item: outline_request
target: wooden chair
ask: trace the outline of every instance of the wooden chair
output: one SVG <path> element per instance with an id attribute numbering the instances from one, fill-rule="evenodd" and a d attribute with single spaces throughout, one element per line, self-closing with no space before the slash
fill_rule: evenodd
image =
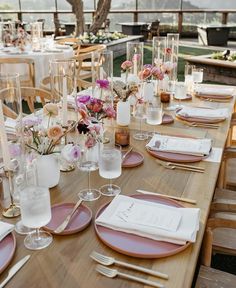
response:
<path id="1" fill-rule="evenodd" d="M 12 69 L 16 69 L 15 68 L 18 67 L 17 72 L 18 73 L 20 74 L 20 82 L 21 86 L 28 87 L 35 87 L 35 67 L 34 60 L 29 58 L 22 58 L 18 57 L 20 58 L 0 58 L 0 71 L 4 71 L 6 67 L 6 65 L 12 67 Z"/>
<path id="2" fill-rule="evenodd" d="M 69 37 L 65 37 L 64 39 L 64 37 L 55 41 L 57 42 L 55 43 L 63 45 L 68 45 L 72 46 L 72 47 L 76 54 L 79 50 L 81 45 L 81 41 L 77 38 Z"/>
<path id="3" fill-rule="evenodd" d="M 203 242 L 202 251 L 202 265 L 199 272 L 198 277 L 195 288 L 211 287 L 218 288 L 232 288 L 236 286 L 236 276 L 210 267 L 211 263 L 212 253 L 218 253 L 225 254 L 236 255 L 236 193 L 235 191 L 220 189 L 217 188 L 215 192 L 214 198 L 211 206 L 211 210 L 210 217 L 208 220 Z"/>
<path id="4" fill-rule="evenodd" d="M 236 147 L 226 147 L 223 153 L 221 166 L 219 175 L 218 180 L 217 186 L 220 188 L 225 188 L 229 187 L 232 189 L 234 189 L 236 185 L 236 158 Z"/>
<path id="5" fill-rule="evenodd" d="M 21 87 L 21 91 L 22 99 L 23 100 L 27 103 L 28 107 L 30 113 L 33 113 L 35 109 L 35 103 L 39 100 L 42 105 L 44 105 L 52 99 L 51 95 L 49 92 L 39 88 L 31 87 Z M 15 113 L 8 104 L 8 103 L 3 101 L 3 112 L 5 116 L 15 119 L 17 116 Z M 1 99 L 5 100 L 8 92 L 8 89 L 6 89 L 1 91 L 0 96 Z"/>

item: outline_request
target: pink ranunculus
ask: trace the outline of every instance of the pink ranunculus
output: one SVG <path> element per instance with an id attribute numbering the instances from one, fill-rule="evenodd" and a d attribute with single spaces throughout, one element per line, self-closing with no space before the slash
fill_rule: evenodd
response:
<path id="1" fill-rule="evenodd" d="M 149 78 L 152 74 L 151 70 L 152 71 L 150 68 L 145 68 L 141 71 L 140 71 L 138 75 L 141 80 L 145 80 Z"/>
<path id="2" fill-rule="evenodd" d="M 103 101 L 100 99 L 95 98 L 91 98 L 90 102 L 87 104 L 87 108 L 93 112 L 93 113 L 97 113 L 101 112 L 101 111 L 103 107 Z"/>
<path id="3" fill-rule="evenodd" d="M 81 117 L 81 119 L 83 122 L 84 123 L 88 125 L 90 123 L 89 121 L 89 117 L 87 108 L 85 104 L 78 102 L 76 102 L 77 108 L 77 110 Z"/>
<path id="4" fill-rule="evenodd" d="M 166 54 L 172 54 L 172 49 L 170 48 L 166 48 L 165 51 Z"/>
<path id="5" fill-rule="evenodd" d="M 88 128 L 90 131 L 91 132 L 95 132 L 95 134 L 100 135 L 101 130 L 101 126 L 102 125 L 98 124 L 91 123 L 88 127 Z"/>
<path id="6" fill-rule="evenodd" d="M 162 72 L 168 74 L 176 67 L 176 63 L 175 63 L 168 61 L 164 63 L 163 64 L 161 67 Z"/>
<path id="7" fill-rule="evenodd" d="M 88 135 L 86 142 L 85 140 L 85 145 L 87 148 L 91 148 L 95 146 L 96 142 L 96 139 L 90 135 Z"/>
<path id="8" fill-rule="evenodd" d="M 133 65 L 133 63 L 131 61 L 127 60 L 125 61 L 121 64 L 121 69 L 123 69 L 125 71 L 130 69 Z"/>
<path id="9" fill-rule="evenodd" d="M 109 118 L 113 118 L 114 120 L 116 116 L 116 112 L 112 106 L 109 106 L 104 109 L 104 110 L 106 114 L 106 116 Z"/>
<path id="10" fill-rule="evenodd" d="M 103 80 L 97 80 L 96 82 L 97 86 L 101 89 L 108 89 L 109 87 L 109 81 L 105 79 Z"/>
<path id="11" fill-rule="evenodd" d="M 153 67 L 152 72 L 153 77 L 158 80 L 163 80 L 164 78 L 164 74 L 162 70 L 158 67 Z"/>

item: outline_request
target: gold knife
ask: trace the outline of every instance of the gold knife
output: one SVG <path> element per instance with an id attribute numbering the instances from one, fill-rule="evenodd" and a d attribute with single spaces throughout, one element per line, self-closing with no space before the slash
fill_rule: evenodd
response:
<path id="1" fill-rule="evenodd" d="M 14 275 L 18 272 L 29 259 L 31 255 L 28 255 L 26 256 L 19 261 L 12 267 L 9 270 L 8 275 L 5 279 L 0 285 L 0 288 L 3 288 Z"/>
<path id="2" fill-rule="evenodd" d="M 162 194 L 154 192 L 150 192 L 145 190 L 139 189 L 136 190 L 136 191 L 143 194 L 156 195 L 175 200 L 184 202 L 196 205 L 197 203 L 197 201 L 192 199 L 179 197 L 170 195 Z"/>

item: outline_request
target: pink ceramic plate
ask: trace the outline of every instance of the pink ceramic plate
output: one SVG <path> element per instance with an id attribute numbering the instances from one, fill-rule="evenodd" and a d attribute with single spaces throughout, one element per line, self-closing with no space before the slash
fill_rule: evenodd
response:
<path id="1" fill-rule="evenodd" d="M 164 113 L 162 119 L 162 124 L 169 124 L 174 122 L 174 119 L 171 115 Z"/>
<path id="2" fill-rule="evenodd" d="M 144 156 L 140 153 L 135 151 L 131 151 L 126 157 L 122 163 L 122 167 L 128 168 L 135 167 L 141 164 L 144 160 Z M 125 154 L 125 151 L 124 152 Z"/>
<path id="3" fill-rule="evenodd" d="M 228 100 L 234 97 L 232 96 L 234 95 L 214 95 L 198 94 L 196 93 L 195 95 L 196 97 L 213 99 L 219 100 L 217 99 L 224 100 Z"/>
<path id="4" fill-rule="evenodd" d="M 191 163 L 198 162 L 202 161 L 205 157 L 206 156 L 198 156 L 183 154 L 167 152 L 157 151 L 153 151 L 147 148 L 147 151 L 153 156 L 159 159 L 166 161 L 180 163 Z"/>
<path id="5" fill-rule="evenodd" d="M 16 240 L 14 235 L 12 234 L 14 233 L 9 233 L 0 243 L 0 273 L 8 266 L 12 258 L 13 258 L 16 247 Z"/>
<path id="6" fill-rule="evenodd" d="M 226 120 L 221 118 L 217 119 L 205 118 L 191 117 L 187 117 L 177 114 L 176 113 L 176 117 L 182 120 L 190 122 L 205 123 L 207 123 L 212 124 L 222 122 Z"/>
<path id="7" fill-rule="evenodd" d="M 191 94 L 187 94 L 185 98 L 181 99 L 176 98 L 174 97 L 175 100 L 182 101 L 187 101 L 192 100 L 192 95 Z"/>
<path id="8" fill-rule="evenodd" d="M 81 204 L 77 210 L 72 217 L 70 221 L 64 231 L 56 235 L 64 235 L 73 234 L 83 230 L 84 229 L 88 226 L 91 221 L 92 217 L 92 211 L 86 206 L 82 204 Z M 55 229 L 60 225 L 73 208 L 75 204 L 76 203 L 63 203 L 52 206 L 52 216 L 51 221 L 43 228 L 46 230 L 52 233 L 53 234 Z"/>
<path id="9" fill-rule="evenodd" d="M 160 258 L 169 256 L 180 252 L 187 248 L 190 244 L 189 242 L 184 245 L 179 245 L 161 241 L 158 241 L 135 235 L 113 230 L 99 225 L 95 224 L 95 230 L 98 236 L 102 242 L 114 250 L 120 253 L 131 256 L 135 257 L 144 258 Z M 175 207 L 184 207 L 176 201 L 169 199 L 160 196 L 154 195 L 138 194 L 140 195 L 132 195 L 131 197 L 147 201 L 159 203 Z M 96 215 L 96 218 L 102 213 L 109 203 L 100 208 Z"/>

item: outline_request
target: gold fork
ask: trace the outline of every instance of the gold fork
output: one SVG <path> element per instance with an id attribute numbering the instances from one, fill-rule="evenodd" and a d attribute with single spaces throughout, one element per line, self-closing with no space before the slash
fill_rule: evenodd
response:
<path id="1" fill-rule="evenodd" d="M 96 265 L 96 271 L 107 277 L 111 278 L 115 278 L 116 276 L 120 276 L 120 277 L 136 281 L 147 285 L 160 288 L 164 288 L 165 286 L 160 283 L 147 280 L 143 278 L 138 277 L 125 273 L 119 272 L 119 271 L 115 269 L 111 269 L 101 265 Z"/>
<path id="2" fill-rule="evenodd" d="M 190 165 L 183 164 L 170 162 L 164 162 L 158 159 L 156 159 L 156 162 L 166 168 L 169 169 L 173 170 L 176 169 L 189 171 L 201 173 L 204 173 L 205 169 L 202 167 L 198 167 Z"/>
<path id="3" fill-rule="evenodd" d="M 165 279 L 168 279 L 168 275 L 166 274 L 143 267 L 131 264 L 121 261 L 119 261 L 112 257 L 106 256 L 95 251 L 93 251 L 90 255 L 91 258 L 96 261 L 103 265 L 108 266 L 114 264 L 115 264 L 132 269 L 155 276 Z"/>

